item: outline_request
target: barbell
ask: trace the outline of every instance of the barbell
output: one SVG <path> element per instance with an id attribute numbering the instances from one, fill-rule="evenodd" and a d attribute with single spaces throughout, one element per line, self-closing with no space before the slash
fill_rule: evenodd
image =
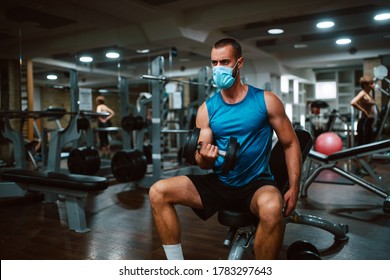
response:
<path id="1" fill-rule="evenodd" d="M 183 148 L 183 158 L 185 159 L 185 163 L 191 165 L 195 165 L 195 152 L 200 149 L 199 142 L 198 144 L 201 128 L 194 128 L 193 130 L 188 132 Z M 237 141 L 237 137 L 230 137 L 228 146 L 227 151 L 219 150 L 217 154 L 225 158 L 224 159 L 222 169 L 222 174 L 228 174 L 230 170 L 233 170 L 235 166 L 240 145 Z"/>
<path id="2" fill-rule="evenodd" d="M 61 117 L 65 115 L 78 115 L 86 117 L 88 116 L 92 117 L 107 116 L 111 113 L 105 112 L 95 112 L 89 111 L 69 112 L 65 111 L 67 110 L 57 109 L 48 109 L 50 110 L 42 111 L 33 111 L 11 110 L 0 110 L 0 116 L 5 115 L 9 117 L 10 118 L 31 118 L 52 117 Z"/>
<path id="3" fill-rule="evenodd" d="M 198 85 L 208 87 L 218 87 L 213 83 L 201 83 L 192 81 L 188 81 L 184 80 L 176 79 L 160 75 L 161 76 L 145 75 L 141 75 L 141 79 L 145 79 L 154 80 L 162 82 L 175 82 L 193 85 Z"/>

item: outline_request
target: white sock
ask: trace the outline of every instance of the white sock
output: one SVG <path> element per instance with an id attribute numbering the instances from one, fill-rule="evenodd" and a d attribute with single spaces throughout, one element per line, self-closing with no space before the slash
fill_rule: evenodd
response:
<path id="1" fill-rule="evenodd" d="M 184 260 L 181 243 L 177 244 L 171 245 L 163 245 L 164 250 L 167 258 L 169 260 Z"/>

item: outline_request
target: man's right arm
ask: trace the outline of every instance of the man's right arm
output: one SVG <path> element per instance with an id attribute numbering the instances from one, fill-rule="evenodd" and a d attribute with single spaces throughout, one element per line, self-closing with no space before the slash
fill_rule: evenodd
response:
<path id="1" fill-rule="evenodd" d="M 214 163 L 218 156 L 218 147 L 213 145 L 214 141 L 214 137 L 209 124 L 209 118 L 206 103 L 203 103 L 198 110 L 196 121 L 196 126 L 201 129 L 199 139 L 200 149 L 195 152 L 196 161 L 199 167 L 203 169 L 211 169 L 214 167 Z"/>

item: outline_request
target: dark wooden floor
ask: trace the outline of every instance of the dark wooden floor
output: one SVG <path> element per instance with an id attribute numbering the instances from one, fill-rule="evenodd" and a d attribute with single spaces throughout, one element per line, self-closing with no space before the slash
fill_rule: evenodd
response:
<path id="1" fill-rule="evenodd" d="M 34 195 L 21 199 L 0 199 L 0 256 L 2 260 L 13 259 L 64 260 L 69 259 L 130 260 L 165 259 L 161 244 L 155 229 L 148 200 L 148 189 L 124 184 L 114 184 L 103 192 L 92 195 L 86 201 L 88 223 L 91 229 L 90 233 L 80 234 L 69 230 L 66 223 L 66 213 L 64 203 L 48 204 L 42 203 L 42 196 Z M 318 228 L 288 223 L 280 259 L 285 258 L 286 247 L 296 240 L 305 239 L 316 245 L 322 253 L 322 259 L 337 260 L 390 259 L 390 214 L 383 213 L 382 206 L 384 199 L 356 185 L 330 183 L 340 181 L 336 174 L 328 173 L 324 177 L 329 183 L 314 182 L 308 191 L 308 198 L 300 199 L 297 210 L 302 214 L 316 215 L 334 223 L 341 223 L 349 225 L 348 242 L 337 247 L 335 251 L 328 250 L 334 243 L 333 235 Z M 182 224 L 182 240 L 185 258 L 190 259 L 226 259 L 228 251 L 222 244 L 227 229 L 218 223 L 215 216 L 206 222 L 199 219 L 189 208 L 177 207 Z M 372 163 L 385 184 L 385 191 L 390 193 L 389 161 L 376 161 Z M 253 255 L 247 254 L 245 258 L 252 259 Z"/>

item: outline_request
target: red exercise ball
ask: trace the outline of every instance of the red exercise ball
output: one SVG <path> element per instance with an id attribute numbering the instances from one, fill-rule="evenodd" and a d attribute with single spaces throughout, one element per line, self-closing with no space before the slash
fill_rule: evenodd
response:
<path id="1" fill-rule="evenodd" d="M 343 143 L 341 137 L 335 133 L 331 132 L 326 132 L 319 135 L 316 140 L 315 143 L 314 147 L 316 151 L 326 155 L 329 155 L 342 150 L 343 146 Z"/>

